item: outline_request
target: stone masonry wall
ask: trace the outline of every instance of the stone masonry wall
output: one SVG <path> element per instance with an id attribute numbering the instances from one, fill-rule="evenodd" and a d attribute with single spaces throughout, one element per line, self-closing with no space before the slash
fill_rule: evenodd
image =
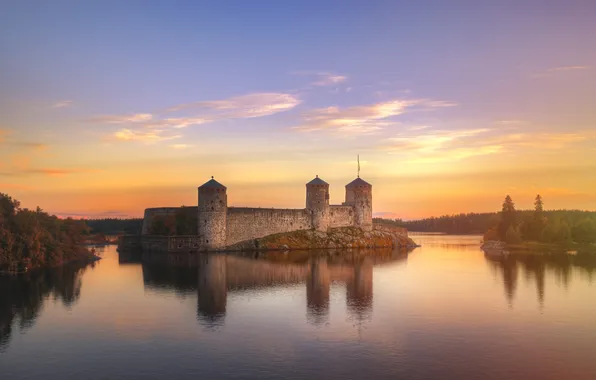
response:
<path id="1" fill-rule="evenodd" d="M 352 206 L 332 205 L 329 208 L 329 227 L 331 228 L 342 227 L 353 226 L 354 222 L 354 209 Z"/>
<path id="2" fill-rule="evenodd" d="M 251 239 L 258 238 L 273 234 L 298 230 L 305 230 L 311 228 L 311 216 L 306 209 L 276 209 L 228 207 L 227 220 L 227 234 L 226 245 L 234 244 L 243 241 Z"/>

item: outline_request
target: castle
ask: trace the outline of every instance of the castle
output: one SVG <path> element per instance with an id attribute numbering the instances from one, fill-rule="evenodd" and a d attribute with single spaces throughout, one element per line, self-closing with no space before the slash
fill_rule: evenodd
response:
<path id="1" fill-rule="evenodd" d="M 279 209 L 227 207 L 227 188 L 213 178 L 198 188 L 198 207 L 184 207 L 197 216 L 197 243 L 201 249 L 220 249 L 244 241 L 278 233 L 313 229 L 324 232 L 330 228 L 355 226 L 365 231 L 372 231 L 372 185 L 358 177 L 345 186 L 345 201 L 340 205 L 329 205 L 329 184 L 317 176 L 306 184 L 306 207 L 302 209 Z M 153 221 L 158 217 L 172 217 L 182 208 L 150 208 L 145 210 L 142 231 L 142 235 L 149 235 Z"/>

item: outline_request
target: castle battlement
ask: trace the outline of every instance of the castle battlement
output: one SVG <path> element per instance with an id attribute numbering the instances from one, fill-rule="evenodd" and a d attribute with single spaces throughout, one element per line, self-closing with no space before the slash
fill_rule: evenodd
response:
<path id="1" fill-rule="evenodd" d="M 227 207 L 227 188 L 213 178 L 198 188 L 198 207 L 183 207 L 187 215 L 196 215 L 197 241 L 202 249 L 219 249 L 244 241 L 279 233 L 313 229 L 325 232 L 330 228 L 343 227 L 358 227 L 366 231 L 372 230 L 372 185 L 359 178 L 346 185 L 345 202 L 341 205 L 329 205 L 329 184 L 317 176 L 306 184 L 306 207 L 302 209 L 285 209 L 234 207 Z M 160 218 L 171 218 L 179 213 L 181 208 L 164 207 L 145 209 L 142 234 L 151 236 L 153 223 Z"/>

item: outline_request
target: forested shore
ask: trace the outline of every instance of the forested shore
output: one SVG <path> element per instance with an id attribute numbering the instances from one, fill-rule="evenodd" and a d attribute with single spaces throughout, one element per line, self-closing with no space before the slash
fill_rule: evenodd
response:
<path id="1" fill-rule="evenodd" d="M 485 240 L 498 240 L 513 244 L 520 244 L 526 242 L 538 242 L 548 244 L 596 244 L 596 212 L 579 210 L 544 210 L 542 197 L 538 194 L 535 199 L 535 206 L 533 210 L 517 210 L 511 197 L 507 196 L 504 201 L 500 212 L 484 213 L 470 213 L 427 218 L 418 220 L 406 221 L 398 219 L 375 219 L 375 223 L 393 225 L 403 227 L 413 232 L 435 232 L 453 234 L 483 234 Z"/>
<path id="2" fill-rule="evenodd" d="M 85 247 L 84 242 L 89 233 L 89 228 L 84 221 L 68 218 L 62 219 L 45 212 L 38 207 L 34 210 L 21 208 L 20 202 L 0 192 L 0 273 L 17 273 L 39 268 L 52 267 L 75 261 L 85 261 L 92 260 L 96 257 Z"/>

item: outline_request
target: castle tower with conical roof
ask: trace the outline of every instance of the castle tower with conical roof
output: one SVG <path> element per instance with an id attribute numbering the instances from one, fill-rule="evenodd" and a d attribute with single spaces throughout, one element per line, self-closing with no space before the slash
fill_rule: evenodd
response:
<path id="1" fill-rule="evenodd" d="M 306 209 L 312 214 L 312 224 L 313 228 L 319 231 L 327 231 L 329 224 L 329 184 L 321 179 L 318 176 L 306 184 Z"/>
<path id="2" fill-rule="evenodd" d="M 350 205 L 354 207 L 354 226 L 359 227 L 366 231 L 371 231 L 373 227 L 372 220 L 372 185 L 358 177 L 347 185 L 346 186 L 346 192 L 345 205 Z"/>
<path id="3" fill-rule="evenodd" d="M 224 247 L 226 243 L 227 203 L 227 188 L 212 178 L 210 180 L 198 188 L 198 234 L 202 247 L 208 249 L 215 249 Z"/>

